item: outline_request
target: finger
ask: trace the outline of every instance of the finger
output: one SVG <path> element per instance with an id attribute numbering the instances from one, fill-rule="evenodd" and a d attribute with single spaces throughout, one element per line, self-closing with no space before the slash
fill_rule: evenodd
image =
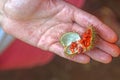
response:
<path id="1" fill-rule="evenodd" d="M 108 26 L 104 24 L 98 19 L 94 16 L 82 10 L 75 9 L 77 10 L 74 12 L 74 18 L 75 22 L 82 26 L 89 27 L 91 25 L 93 25 L 97 31 L 100 36 L 101 37 L 105 40 L 107 41 L 112 42 L 112 43 L 117 41 L 117 36 L 113 30 L 108 27 Z"/>
<path id="2" fill-rule="evenodd" d="M 74 23 L 72 26 L 72 31 L 74 31 L 80 34 L 81 36 L 85 31 L 86 29 L 82 26 L 81 26 L 78 24 Z"/>
<path id="3" fill-rule="evenodd" d="M 97 47 L 102 50 L 106 52 L 114 57 L 115 57 L 119 56 L 120 52 L 120 51 L 119 47 L 114 44 L 109 43 L 99 38 L 99 41 L 97 42 L 96 47 Z"/>
<path id="4" fill-rule="evenodd" d="M 80 63 L 87 64 L 85 63 L 89 63 L 90 59 L 87 55 L 82 54 L 71 57 L 66 55 L 64 52 L 63 47 L 59 44 L 61 43 L 56 43 L 52 45 L 51 45 L 49 49 L 49 51 L 53 52 L 60 56 L 70 60 L 73 61 Z"/>
<path id="5" fill-rule="evenodd" d="M 107 63 L 111 62 L 112 58 L 110 55 L 104 52 L 103 51 L 96 48 L 95 49 L 85 53 L 85 54 L 89 56 L 94 60 L 99 61 L 97 62 Z"/>

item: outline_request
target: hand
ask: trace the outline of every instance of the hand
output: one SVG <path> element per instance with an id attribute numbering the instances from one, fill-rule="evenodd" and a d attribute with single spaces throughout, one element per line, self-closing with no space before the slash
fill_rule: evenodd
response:
<path id="1" fill-rule="evenodd" d="M 73 61 L 81 63 L 85 63 L 84 64 L 89 62 L 91 57 L 94 60 L 104 63 L 108 63 L 112 60 L 112 56 L 115 57 L 117 57 L 120 53 L 120 49 L 114 44 L 117 40 L 117 35 L 107 26 L 100 21 L 94 16 L 84 11 L 73 6 L 62 0 L 16 0 L 8 0 L 5 4 L 3 8 L 3 16 L 2 25 L 5 31 L 22 40 L 27 43 L 40 48 L 44 50 L 48 50 L 60 56 Z M 69 57 L 64 54 L 63 47 L 59 42 L 61 35 L 67 32 L 72 31 L 77 32 L 81 35 L 86 29 L 89 25 L 93 25 L 96 29 L 100 37 L 98 42 L 96 45 L 95 49 L 85 53 L 86 54 L 81 54 L 77 55 L 72 58 Z"/>

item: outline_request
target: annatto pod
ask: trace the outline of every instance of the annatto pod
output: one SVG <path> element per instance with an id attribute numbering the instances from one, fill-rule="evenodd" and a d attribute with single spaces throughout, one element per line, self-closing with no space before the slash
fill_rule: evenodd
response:
<path id="1" fill-rule="evenodd" d="M 78 33 L 74 32 L 70 32 L 63 34 L 60 40 L 60 41 L 64 48 L 64 52 L 68 55 L 73 55 L 79 53 L 76 51 L 72 52 L 70 49 L 71 43 L 74 42 L 81 40 L 81 38 Z"/>
<path id="2" fill-rule="evenodd" d="M 96 37 L 97 37 L 95 29 L 91 26 L 91 27 L 88 28 L 84 34 L 83 32 L 82 38 L 83 39 L 79 40 L 79 44 L 81 44 L 82 45 L 84 49 L 83 52 L 85 52 L 91 50 L 93 48 L 94 48 L 96 41 Z"/>
<path id="3" fill-rule="evenodd" d="M 92 49 L 93 48 L 94 48 L 96 41 L 96 33 L 94 28 L 93 27 L 92 25 L 91 27 L 90 27 L 80 36 L 78 33 L 74 32 L 69 32 L 62 35 L 60 41 L 64 48 L 64 50 L 65 54 L 69 55 L 73 55 L 83 53 Z"/>

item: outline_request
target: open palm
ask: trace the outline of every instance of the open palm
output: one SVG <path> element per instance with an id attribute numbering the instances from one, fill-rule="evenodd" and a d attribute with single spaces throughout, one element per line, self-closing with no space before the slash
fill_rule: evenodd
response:
<path id="1" fill-rule="evenodd" d="M 98 20 L 97 18 L 90 14 L 67 3 L 67 2 L 60 0 L 15 0 L 8 0 L 5 4 L 3 9 L 5 14 L 3 15 L 3 19 L 2 24 L 5 31 L 24 41 L 32 45 L 40 48 L 44 50 L 48 50 L 55 53 L 56 54 L 61 56 L 62 57 L 81 63 L 88 63 L 90 60 L 90 58 L 103 63 L 108 63 L 112 60 L 112 56 L 115 57 L 116 57 L 119 55 L 120 51 L 118 47 L 114 44 L 117 39 L 117 37 L 115 33 L 107 26 Z M 80 54 L 73 57 L 72 58 L 65 55 L 63 49 L 62 45 L 59 42 L 60 37 L 65 33 L 70 31 L 77 32 L 81 35 L 87 28 L 89 25 L 93 25 L 97 31 L 98 35 L 100 36 L 99 39 L 98 43 L 96 45 L 95 49 L 92 50 L 84 54 Z"/>

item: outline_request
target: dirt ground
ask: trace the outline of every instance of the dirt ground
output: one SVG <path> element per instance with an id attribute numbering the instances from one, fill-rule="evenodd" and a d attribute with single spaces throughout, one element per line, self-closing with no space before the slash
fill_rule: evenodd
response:
<path id="1" fill-rule="evenodd" d="M 74 62 L 69 61 L 58 56 L 55 56 L 54 60 L 48 64 L 41 67 L 36 67 L 29 69 L 12 70 L 10 71 L 0 71 L 0 80 L 120 80 L 120 57 L 113 59 L 113 61 L 109 64 L 104 64 L 97 62 L 91 60 L 91 63 L 85 65 L 76 63 Z M 120 16 L 120 0 L 88 0 L 86 3 L 86 4 L 83 9 L 95 15 L 108 25 L 115 30 L 118 34 L 120 36 Z M 119 40 L 117 44 L 120 45 L 120 41 Z"/>

